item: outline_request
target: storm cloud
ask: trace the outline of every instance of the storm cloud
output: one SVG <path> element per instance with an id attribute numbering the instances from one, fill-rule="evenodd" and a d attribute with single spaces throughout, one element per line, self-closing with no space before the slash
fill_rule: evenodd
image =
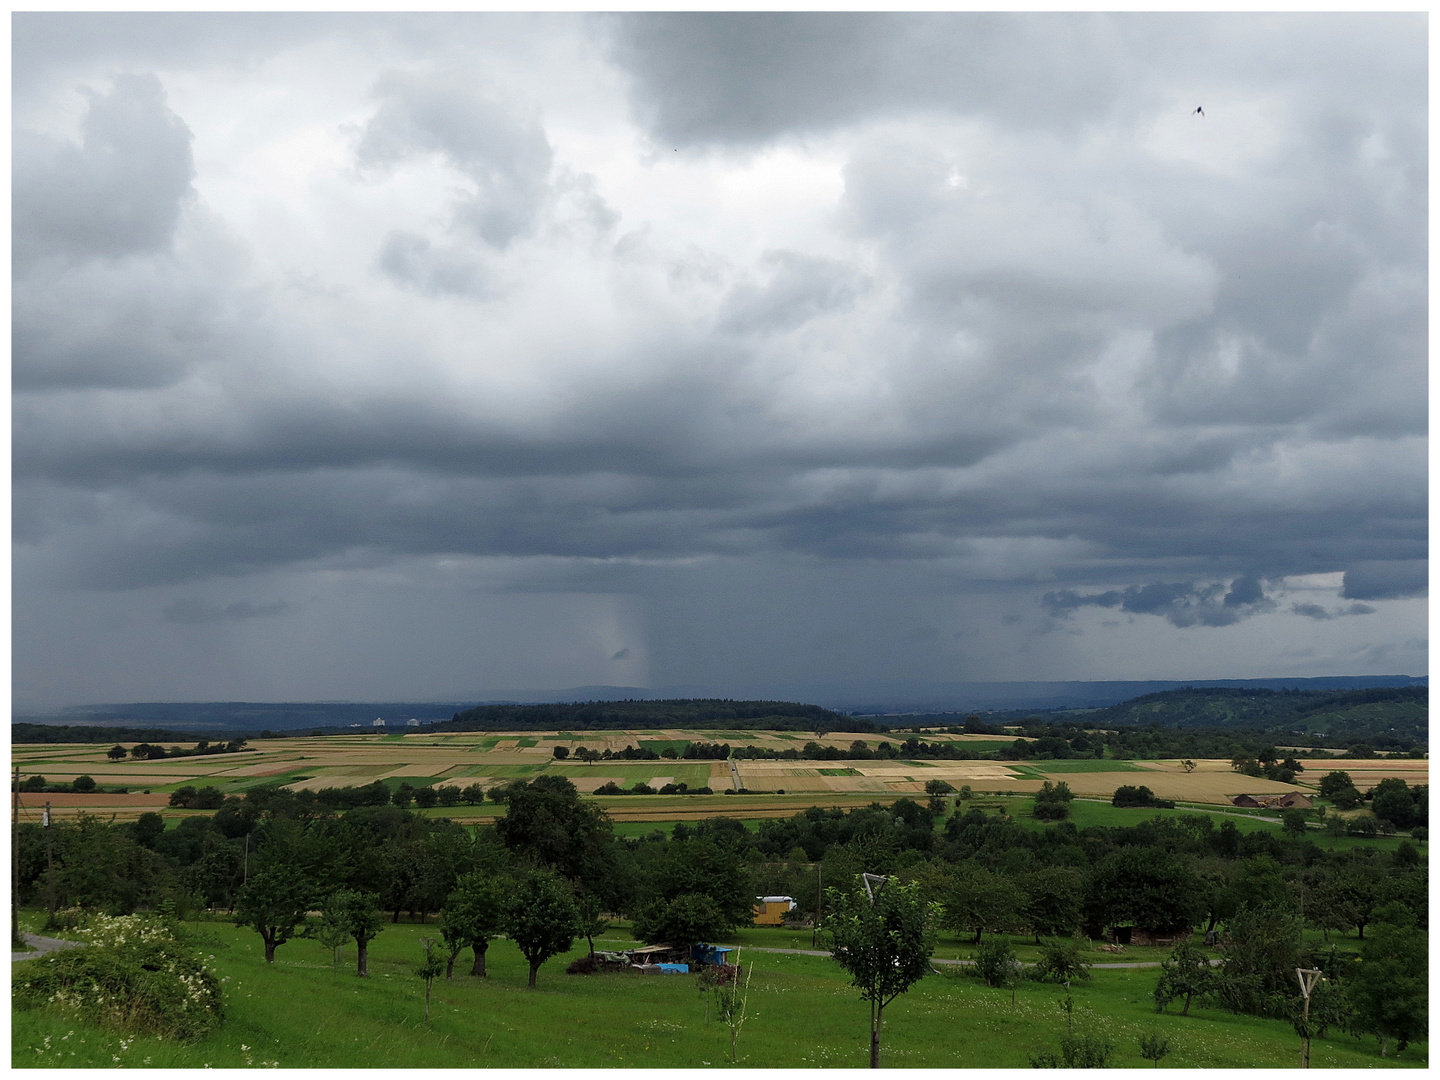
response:
<path id="1" fill-rule="evenodd" d="M 13 392 L 15 692 L 22 699 L 483 696 L 488 687 L 686 684 L 732 693 L 814 679 L 1204 678 L 1423 671 L 1426 574 L 1426 41 L 1423 15 L 742 14 L 307 16 L 18 14 L 14 20 Z"/>

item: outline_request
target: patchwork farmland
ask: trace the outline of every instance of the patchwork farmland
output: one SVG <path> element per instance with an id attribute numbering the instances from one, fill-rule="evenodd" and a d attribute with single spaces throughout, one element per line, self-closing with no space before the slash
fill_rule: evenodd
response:
<path id="1" fill-rule="evenodd" d="M 47 801 L 59 817 L 87 811 L 130 821 L 146 811 L 168 808 L 170 793 L 184 786 L 215 787 L 224 795 L 240 794 L 253 786 L 278 783 L 296 790 L 365 785 L 378 780 L 390 786 L 494 785 L 545 774 L 566 776 L 618 821 L 673 821 L 724 815 L 750 817 L 787 816 L 810 805 L 852 807 L 903 796 L 923 797 L 926 781 L 938 780 L 982 794 L 1032 794 L 1047 780 L 1066 782 L 1077 796 L 1107 799 L 1121 784 L 1146 785 L 1160 798 L 1222 806 L 1237 794 L 1276 794 L 1295 789 L 1283 783 L 1234 773 L 1228 761 L 1201 760 L 1188 772 L 1180 761 L 1071 759 L 1051 761 L 957 760 L 690 760 L 682 759 L 577 761 L 573 753 L 580 748 L 617 752 L 628 746 L 661 751 L 693 741 L 800 751 L 808 742 L 844 750 L 857 738 L 852 732 L 820 736 L 791 732 L 658 729 L 579 732 L 365 734 L 265 739 L 238 753 L 153 760 L 108 759 L 106 745 L 18 744 L 11 751 L 23 777 L 39 774 L 51 782 L 67 782 L 88 774 L 103 788 L 128 788 L 127 793 L 20 793 L 21 817 L 34 816 Z M 1428 760 L 1326 759 L 1299 776 L 1298 787 L 1310 791 L 1328 770 L 1346 770 L 1362 791 L 1388 776 L 1400 776 L 1412 785 L 1428 783 Z M 713 788 L 714 795 L 592 796 L 607 782 L 626 788 L 642 782 L 656 788 L 672 783 Z M 447 807 L 443 813 L 457 820 L 487 820 L 499 812 L 495 805 Z M 984 735 L 941 735 L 933 738 L 981 750 L 1010 738 Z M 571 752 L 565 760 L 555 758 L 556 746 Z"/>

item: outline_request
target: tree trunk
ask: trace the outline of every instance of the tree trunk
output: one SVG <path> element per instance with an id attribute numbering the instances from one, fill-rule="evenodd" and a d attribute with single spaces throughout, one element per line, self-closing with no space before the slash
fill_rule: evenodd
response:
<path id="1" fill-rule="evenodd" d="M 533 990 L 536 986 L 536 983 L 538 971 L 540 964 L 535 961 L 530 961 L 528 987 Z"/>
<path id="2" fill-rule="evenodd" d="M 975 936 L 972 943 L 976 945 L 980 943 L 983 931 L 983 927 L 976 927 Z"/>
<path id="3" fill-rule="evenodd" d="M 872 1021 L 870 1045 L 870 1068 L 877 1070 L 880 1066 L 880 1027 L 883 1008 L 872 1001 Z"/>
<path id="4" fill-rule="evenodd" d="M 400 912 L 400 908 L 398 905 L 394 910 L 392 920 L 392 924 L 398 924 L 399 920 Z"/>
<path id="5" fill-rule="evenodd" d="M 1388 1052 L 1389 1036 L 1381 1036 L 1381 1045 L 1380 1049 L 1382 1058 L 1386 1057 Z"/>
<path id="6" fill-rule="evenodd" d="M 265 959 L 267 963 L 273 963 L 274 959 L 277 942 L 273 936 L 269 935 L 263 935 L 265 950 Z"/>
<path id="7" fill-rule="evenodd" d="M 368 943 L 357 938 L 357 977 L 368 977 L 367 959 L 368 957 Z"/>
<path id="8" fill-rule="evenodd" d="M 456 959 L 461 949 L 459 946 L 450 951 L 447 960 L 445 975 L 447 982 L 453 978 L 453 971 Z"/>
<path id="9" fill-rule="evenodd" d="M 431 980 L 426 978 L 425 1001 L 425 1019 L 428 1024 L 430 1017 L 430 1006 L 431 984 Z"/>
<path id="10" fill-rule="evenodd" d="M 473 945 L 474 962 L 470 974 L 482 978 L 487 976 L 486 963 L 486 955 L 488 948 L 488 940 L 478 942 Z"/>
<path id="11" fill-rule="evenodd" d="M 1186 993 L 1184 1007 L 1182 1011 L 1182 1016 L 1188 1016 L 1188 1011 L 1190 1006 L 1192 994 Z"/>

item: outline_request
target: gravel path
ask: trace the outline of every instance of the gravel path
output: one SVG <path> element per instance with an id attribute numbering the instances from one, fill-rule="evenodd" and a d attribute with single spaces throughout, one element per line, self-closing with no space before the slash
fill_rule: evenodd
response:
<path id="1" fill-rule="evenodd" d="M 1144 962 L 1099 962 L 1088 965 L 1094 969 L 1129 969 L 1158 968 L 1162 965 L 1158 960 Z M 770 948 L 754 946 L 744 946 L 745 950 L 750 951 L 822 957 L 830 957 L 830 953 L 826 951 L 780 948 Z M 935 964 L 958 966 L 972 966 L 975 961 L 967 960 L 934 958 L 931 962 Z M 1220 960 L 1212 958 L 1210 962 L 1212 966 L 1220 964 Z M 1028 967 L 1033 967 L 1034 963 L 1024 963 Z"/>
<path id="2" fill-rule="evenodd" d="M 31 950 L 24 952 L 12 952 L 12 962 L 37 958 L 51 952 L 72 948 L 82 947 L 84 943 L 31 934 L 22 932 L 21 938 L 31 945 Z"/>

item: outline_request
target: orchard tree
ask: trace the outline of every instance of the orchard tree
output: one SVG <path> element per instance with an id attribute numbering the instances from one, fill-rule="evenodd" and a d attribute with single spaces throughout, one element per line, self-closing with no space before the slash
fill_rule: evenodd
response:
<path id="1" fill-rule="evenodd" d="M 1366 942 L 1349 988 L 1349 997 L 1354 1009 L 1353 1027 L 1358 1032 L 1374 1034 L 1380 1040 L 1381 1056 L 1387 1056 L 1390 1042 L 1395 1040 L 1402 1051 L 1410 1041 L 1425 1038 L 1428 1024 L 1428 949 L 1425 933 L 1416 929 L 1414 914 L 1402 904 L 1392 902 L 1380 906 L 1374 911 L 1372 937 Z"/>
<path id="2" fill-rule="evenodd" d="M 296 868 L 284 865 L 277 865 L 255 872 L 238 892 L 235 905 L 235 920 L 237 925 L 252 928 L 260 934 L 264 943 L 266 961 L 273 964 L 276 947 L 287 942 L 297 928 L 304 923 L 311 898 L 311 886 Z"/>
<path id="3" fill-rule="evenodd" d="M 1072 867 L 1051 867 L 1021 876 L 1020 883 L 1024 896 L 1022 915 L 1035 937 L 1035 944 L 1040 944 L 1040 936 L 1068 936 L 1082 923 L 1084 898 L 1084 877 L 1082 872 Z"/>
<path id="4" fill-rule="evenodd" d="M 521 881 L 506 906 L 505 925 L 507 934 L 529 962 L 528 988 L 535 989 L 538 970 L 542 964 L 553 956 L 568 950 L 573 943 L 576 929 L 577 914 L 570 886 L 555 873 L 538 870 Z"/>
<path id="5" fill-rule="evenodd" d="M 383 914 L 380 909 L 380 900 L 378 894 L 349 890 L 341 890 L 332 894 L 327 902 L 325 915 L 344 928 L 348 936 L 354 938 L 357 946 L 357 977 L 368 976 L 368 944 L 381 930 L 383 923 Z"/>
<path id="6" fill-rule="evenodd" d="M 870 1044 L 870 1068 L 879 1068 L 883 1009 L 928 972 L 936 941 L 931 906 L 922 901 L 916 884 L 904 885 L 891 878 L 868 891 L 858 886 L 846 892 L 834 889 L 827 890 L 827 926 L 833 939 L 832 954 L 871 1007 Z"/>
<path id="7" fill-rule="evenodd" d="M 1202 997 L 1210 991 L 1213 975 L 1208 956 L 1195 947 L 1187 936 L 1174 949 L 1168 958 L 1161 963 L 1161 975 L 1154 992 L 1157 1012 L 1163 1012 L 1170 1002 L 1183 999 L 1182 1015 L 1187 1015 L 1193 998 Z"/>
<path id="8" fill-rule="evenodd" d="M 974 943 L 979 944 L 985 930 L 1010 930 L 1023 923 L 1024 917 L 1022 913 L 1026 900 L 1025 894 L 1012 878 L 966 862 L 961 865 L 943 900 L 943 915 L 946 926 L 958 930 L 974 930 Z"/>
<path id="9" fill-rule="evenodd" d="M 440 914 L 440 933 L 449 950 L 445 970 L 445 979 L 452 979 L 455 959 L 465 946 L 472 948 L 474 957 L 471 976 L 486 977 L 486 956 L 489 940 L 501 934 L 505 913 L 504 896 L 514 884 L 509 879 L 478 873 L 463 876 L 446 900 Z"/>

